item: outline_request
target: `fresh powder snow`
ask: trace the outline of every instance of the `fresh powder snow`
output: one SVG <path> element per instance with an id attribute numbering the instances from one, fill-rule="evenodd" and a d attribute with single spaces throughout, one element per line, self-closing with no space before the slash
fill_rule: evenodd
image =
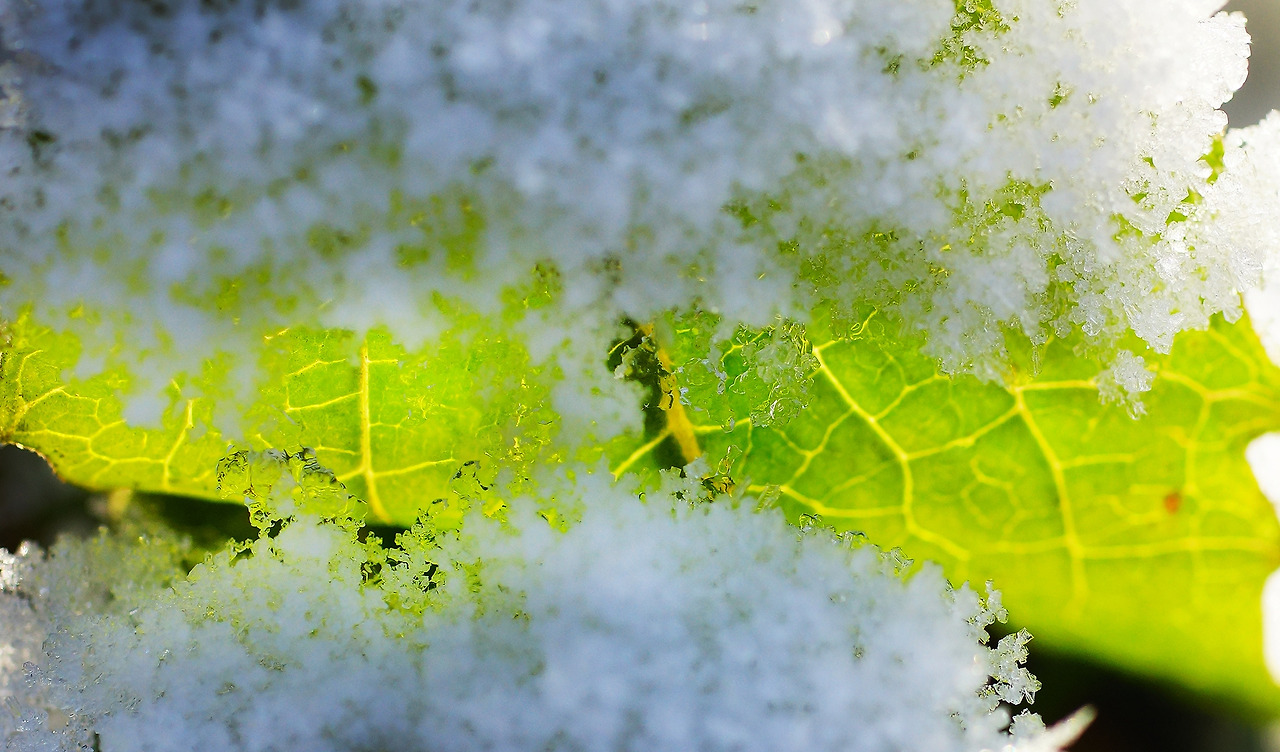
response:
<path id="1" fill-rule="evenodd" d="M 1211 156 L 1227 119 L 1218 108 L 1244 80 L 1248 47 L 1243 19 L 1206 0 L 1085 2 L 1018 0 L 956 6 L 949 0 L 698 0 L 449 1 L 136 3 L 119 0 L 0 2 L 0 159 L 6 178 L 0 189 L 0 310 L 77 334 L 84 345 L 78 377 L 121 365 L 131 373 L 124 414 L 134 424 L 154 424 L 171 402 L 166 388 L 217 355 L 233 366 L 227 387 L 246 402 L 261 376 L 254 355 L 264 336 L 285 326 L 385 327 L 412 349 L 453 325 L 450 305 L 493 314 L 541 267 L 559 280 L 552 307 L 528 314 L 533 351 L 577 363 L 562 369 L 580 399 L 609 379 L 594 362 L 555 353 L 571 341 L 607 345 L 619 322 L 697 306 L 733 322 L 767 326 L 783 315 L 803 321 L 819 300 L 849 309 L 871 303 L 928 334 L 928 348 L 946 370 L 999 379 L 1007 370 L 1003 331 L 1021 331 L 1034 342 L 1075 331 L 1116 363 L 1115 394 L 1128 399 L 1145 389 L 1141 355 L 1120 350 L 1131 332 L 1162 353 L 1180 330 L 1204 327 L 1212 314 L 1240 315 L 1239 293 L 1257 282 L 1268 245 L 1252 230 L 1263 210 L 1246 196 L 1220 200 Z M 222 413 L 228 433 L 237 433 L 233 408 Z"/>
<path id="2" fill-rule="evenodd" d="M 1021 631 L 988 648 L 986 627 L 1004 615 L 998 594 L 951 588 L 934 565 L 907 575 L 910 562 L 849 536 L 789 526 L 776 509 L 757 510 L 753 497 L 708 499 L 696 473 L 668 472 L 662 489 L 640 498 L 604 471 L 578 467 L 538 479 L 539 496 L 510 499 L 503 521 L 473 512 L 460 534 L 414 527 L 390 549 L 359 542 L 352 527 L 296 515 L 251 545 L 216 552 L 184 577 L 175 562 L 183 546 L 157 529 L 21 552 L 2 561 L 0 691 L 12 712 L 0 715 L 8 750 L 74 750 L 93 736 L 103 752 L 146 750 L 501 750 L 793 750 L 870 751 L 1055 750 L 1066 740 L 1045 734 L 1037 717 L 1022 713 L 1011 738 L 1009 708 L 1031 700 L 1040 684 L 1022 667 L 1029 635 Z"/>

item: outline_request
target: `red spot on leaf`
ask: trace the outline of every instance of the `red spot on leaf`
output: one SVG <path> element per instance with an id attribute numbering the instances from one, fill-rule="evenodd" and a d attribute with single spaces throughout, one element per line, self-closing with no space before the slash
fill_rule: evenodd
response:
<path id="1" fill-rule="evenodd" d="M 1181 507 L 1182 499 L 1181 494 L 1177 491 L 1172 491 L 1164 497 L 1163 502 L 1165 508 L 1168 513 L 1172 515 L 1177 513 Z"/>

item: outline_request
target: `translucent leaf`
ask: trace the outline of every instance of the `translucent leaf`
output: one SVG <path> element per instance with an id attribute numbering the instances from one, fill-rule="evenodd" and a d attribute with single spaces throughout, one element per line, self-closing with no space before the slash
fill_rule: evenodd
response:
<path id="1" fill-rule="evenodd" d="M 759 427 L 741 418 L 727 432 L 713 389 L 690 389 L 688 411 L 710 462 L 722 457 L 728 475 L 754 493 L 774 496 L 794 521 L 807 514 L 839 529 L 859 531 L 881 547 L 900 546 L 907 556 L 941 562 L 954 582 L 993 580 L 1002 588 L 1011 617 L 1035 633 L 1037 640 L 1264 708 L 1280 708 L 1280 692 L 1264 670 L 1260 597 L 1264 580 L 1280 563 L 1280 524 L 1245 462 L 1244 451 L 1251 438 L 1280 427 L 1280 372 L 1269 363 L 1249 326 L 1216 321 L 1209 331 L 1182 334 L 1169 357 L 1156 359 L 1154 389 L 1143 397 L 1146 415 L 1134 420 L 1125 406 L 1100 404 L 1093 362 L 1073 352 L 1072 342 L 1054 341 L 1024 361 L 1040 360 L 1039 374 L 1011 373 L 1007 386 L 940 375 L 915 341 L 873 315 L 855 336 L 840 341 L 818 328 L 810 329 L 817 365 L 805 410 L 788 423 Z M 734 371 L 730 352 L 718 368 Z"/>
<path id="2" fill-rule="evenodd" d="M 1094 376 L 1099 364 L 1074 352 L 1071 342 L 1053 341 L 1039 353 L 1038 375 L 1010 374 L 1010 388 L 941 375 L 915 342 L 873 316 L 849 338 L 837 339 L 822 325 L 763 333 L 740 332 L 703 363 L 707 378 L 693 378 L 692 357 L 706 358 L 714 327 L 691 317 L 657 322 L 647 346 L 642 336 L 603 368 L 649 385 L 647 433 L 619 436 L 601 448 L 615 471 L 648 474 L 706 453 L 709 483 L 721 489 L 735 484 L 782 505 L 794 521 L 807 514 L 918 560 L 939 560 L 954 582 L 995 580 L 1013 617 L 1043 641 L 1260 706 L 1280 706 L 1262 663 L 1260 593 L 1264 578 L 1280 564 L 1280 526 L 1243 460 L 1246 443 L 1280 424 L 1280 380 L 1245 324 L 1182 336 L 1170 357 L 1154 360 L 1155 386 L 1143 399 L 1147 415 L 1135 422 L 1124 405 L 1100 405 Z M 217 360 L 190 381 L 202 385 L 196 397 L 176 381 L 163 425 L 150 429 L 125 423 L 121 406 L 132 376 L 120 368 L 83 381 L 71 377 L 81 343 L 19 315 L 10 325 L 0 373 L 0 430 L 5 438 L 40 450 L 70 480 L 95 488 L 126 487 L 218 498 L 218 462 L 238 451 L 311 449 L 356 498 L 368 503 L 371 519 L 406 525 L 461 485 L 484 487 L 502 471 L 516 474 L 566 456 L 550 397 L 555 376 L 533 366 L 523 347 L 472 321 L 412 353 L 378 329 L 362 340 L 339 330 L 285 330 L 253 353 L 266 377 L 242 418 L 243 439 L 230 443 L 215 421 L 219 385 L 232 366 Z M 794 381 L 795 368 L 815 368 L 814 379 Z"/>
<path id="3" fill-rule="evenodd" d="M 342 330 L 284 330 L 263 344 L 261 352 L 243 354 L 260 360 L 263 377 L 249 406 L 221 396 L 240 417 L 240 436 L 232 443 L 214 413 L 219 401 L 218 380 L 229 377 L 230 363 L 213 359 L 196 379 L 199 396 L 185 396 L 184 384 L 173 382 L 170 405 L 159 427 L 135 426 L 124 420 L 122 395 L 129 389 L 131 374 L 120 368 L 81 381 L 70 376 L 82 346 L 74 336 L 53 332 L 22 316 L 12 323 L 0 370 L 0 438 L 40 451 L 66 480 L 95 489 L 127 488 L 219 499 L 217 471 L 219 460 L 235 450 L 313 450 L 320 465 L 330 468 L 353 495 L 367 502 L 374 520 L 409 524 L 432 500 L 446 496 L 450 482 L 460 473 L 482 473 L 481 483 L 503 466 L 520 470 L 549 455 L 548 444 L 559 423 L 550 408 L 544 373 L 530 366 L 524 347 L 504 337 L 472 328 L 465 338 L 452 331 L 418 352 L 409 352 L 376 328 L 363 341 Z"/>

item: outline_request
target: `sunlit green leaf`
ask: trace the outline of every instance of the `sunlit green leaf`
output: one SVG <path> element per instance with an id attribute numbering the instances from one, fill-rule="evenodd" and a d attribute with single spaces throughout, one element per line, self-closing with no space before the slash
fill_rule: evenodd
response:
<path id="1" fill-rule="evenodd" d="M 461 473 L 493 474 L 498 467 L 522 468 L 549 455 L 548 442 L 559 423 L 548 405 L 547 385 L 521 345 L 499 335 L 470 332 L 465 340 L 452 332 L 416 353 L 399 346 L 381 329 L 362 340 L 339 330 L 286 330 L 265 342 L 259 354 L 266 377 L 255 393 L 255 403 L 243 407 L 243 440 L 229 442 L 214 419 L 215 397 L 185 397 L 176 383 L 162 427 L 130 426 L 122 416 L 121 391 L 129 385 L 130 373 L 119 369 L 83 381 L 67 377 L 79 356 L 80 344 L 73 336 L 53 333 L 23 317 L 12 323 L 0 380 L 1 437 L 42 452 L 65 479 L 94 489 L 126 488 L 219 499 L 215 468 L 220 458 L 237 448 L 313 449 L 320 463 L 334 472 L 353 494 L 367 502 L 376 520 L 408 524 Z M 213 383 L 225 376 L 215 360 L 200 378 Z"/>
<path id="2" fill-rule="evenodd" d="M 1267 708 L 1280 707 L 1280 692 L 1263 668 L 1260 594 L 1264 580 L 1280 563 L 1280 527 L 1272 506 L 1261 494 L 1243 454 L 1250 439 L 1280 427 L 1280 372 L 1270 364 L 1246 322 L 1181 335 L 1170 357 L 1155 358 L 1156 386 L 1143 398 L 1147 415 L 1133 420 L 1123 406 L 1100 404 L 1094 380 L 1099 365 L 1074 353 L 1070 343 L 1054 341 L 1042 350 L 1038 375 L 1013 374 L 1008 387 L 940 375 L 915 340 L 873 315 L 855 337 L 839 340 L 820 328 L 811 329 L 816 367 L 806 409 L 788 423 L 760 427 L 747 417 L 726 430 L 722 392 L 732 399 L 753 376 L 729 350 L 715 368 L 726 375 L 727 389 L 691 389 L 689 412 L 705 452 L 734 480 L 760 495 L 775 496 L 792 518 L 816 514 L 827 524 L 864 533 L 879 546 L 901 546 L 909 556 L 941 562 L 954 582 L 996 580 L 1013 615 L 1045 644 L 1089 654 L 1124 667 Z M 696 337 L 697 322 L 686 321 L 677 336 Z"/>

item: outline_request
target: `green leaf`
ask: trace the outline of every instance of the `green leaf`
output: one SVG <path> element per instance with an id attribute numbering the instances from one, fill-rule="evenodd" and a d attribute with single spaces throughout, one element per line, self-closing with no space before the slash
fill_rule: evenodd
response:
<path id="1" fill-rule="evenodd" d="M 648 474 L 706 451 L 716 484 L 739 483 L 781 502 L 792 517 L 818 513 L 829 524 L 866 533 L 874 543 L 943 563 L 954 581 L 994 579 L 1015 615 L 1044 641 L 1260 707 L 1280 708 L 1280 698 L 1262 666 L 1260 592 L 1264 578 L 1280 564 L 1280 528 L 1243 458 L 1250 439 L 1280 425 L 1280 380 L 1245 324 L 1181 336 L 1171 357 L 1156 359 L 1157 378 L 1142 420 L 1133 421 L 1123 407 L 1100 405 L 1092 378 L 1101 366 L 1059 340 L 1042 349 L 1038 376 L 1012 375 L 1009 388 L 941 375 L 919 346 L 874 316 L 849 339 L 837 339 L 822 325 L 739 332 L 708 358 L 719 322 L 690 316 L 657 323 L 655 334 L 619 346 L 608 366 L 649 386 L 647 433 L 621 436 L 599 449 L 615 471 Z M 217 463 L 237 450 L 310 450 L 380 521 L 406 525 L 461 486 L 487 483 L 504 470 L 517 476 L 567 456 L 549 394 L 559 374 L 532 365 L 525 349 L 491 320 L 457 314 L 457 326 L 412 352 L 376 329 L 363 339 L 343 330 L 287 329 L 268 338 L 252 356 L 264 376 L 251 405 L 232 405 L 241 416 L 240 440 L 229 442 L 216 419 L 234 363 L 213 357 L 204 372 L 175 379 L 162 426 L 128 426 L 121 414 L 133 377 L 124 366 L 84 380 L 71 377 L 82 343 L 20 314 L 10 322 L 0 370 L 0 437 L 40 450 L 70 480 L 92 488 L 127 488 L 219 498 Z"/>
<path id="2" fill-rule="evenodd" d="M 810 330 L 817 365 L 804 412 L 786 424 L 756 425 L 747 385 L 759 377 L 732 346 L 714 363 L 676 358 L 683 372 L 714 371 L 724 376 L 719 385 L 705 383 L 688 391 L 688 412 L 709 459 L 750 491 L 777 499 L 792 519 L 811 514 L 840 529 L 861 531 L 880 547 L 901 546 L 909 556 L 941 562 L 954 582 L 995 580 L 1012 615 L 1043 642 L 1264 709 L 1280 709 L 1280 693 L 1263 666 L 1260 594 L 1265 578 L 1280 565 L 1280 529 L 1274 508 L 1261 494 L 1243 455 L 1253 437 L 1280 428 L 1280 372 L 1270 364 L 1248 325 L 1215 322 L 1209 331 L 1182 334 L 1169 357 L 1157 358 L 1155 387 L 1144 398 L 1146 415 L 1135 421 L 1121 405 L 1102 405 L 1093 379 L 1100 364 L 1077 354 L 1071 342 L 1053 341 L 1041 350 L 1037 376 L 1012 373 L 1008 387 L 940 375 L 915 340 L 873 315 L 853 337 L 838 340 L 819 325 Z M 690 319 L 672 324 L 678 339 L 695 340 L 706 327 Z"/>
<path id="3" fill-rule="evenodd" d="M 214 358 L 195 379 L 203 396 L 185 397 L 182 383 L 172 385 L 171 404 L 159 427 L 132 426 L 122 416 L 122 394 L 128 391 L 131 374 L 122 367 L 82 381 L 68 376 L 79 358 L 81 343 L 72 335 L 50 331 L 24 315 L 12 322 L 0 369 L 0 438 L 40 451 L 66 480 L 94 489 L 126 488 L 220 499 L 215 470 L 220 459 L 236 449 L 314 450 L 318 463 L 330 469 L 379 521 L 409 525 L 434 499 L 447 497 L 454 477 L 477 476 L 482 485 L 502 467 L 519 471 L 557 456 L 549 444 L 560 423 L 549 405 L 547 373 L 530 365 L 524 346 L 489 330 L 481 320 L 466 320 L 431 344 L 411 353 L 377 328 L 362 340 L 343 330 L 290 329 L 277 333 L 255 354 L 265 375 L 252 404 L 231 403 L 241 417 L 244 440 L 229 442 L 215 416 L 221 380 L 229 378 L 230 364 Z"/>

